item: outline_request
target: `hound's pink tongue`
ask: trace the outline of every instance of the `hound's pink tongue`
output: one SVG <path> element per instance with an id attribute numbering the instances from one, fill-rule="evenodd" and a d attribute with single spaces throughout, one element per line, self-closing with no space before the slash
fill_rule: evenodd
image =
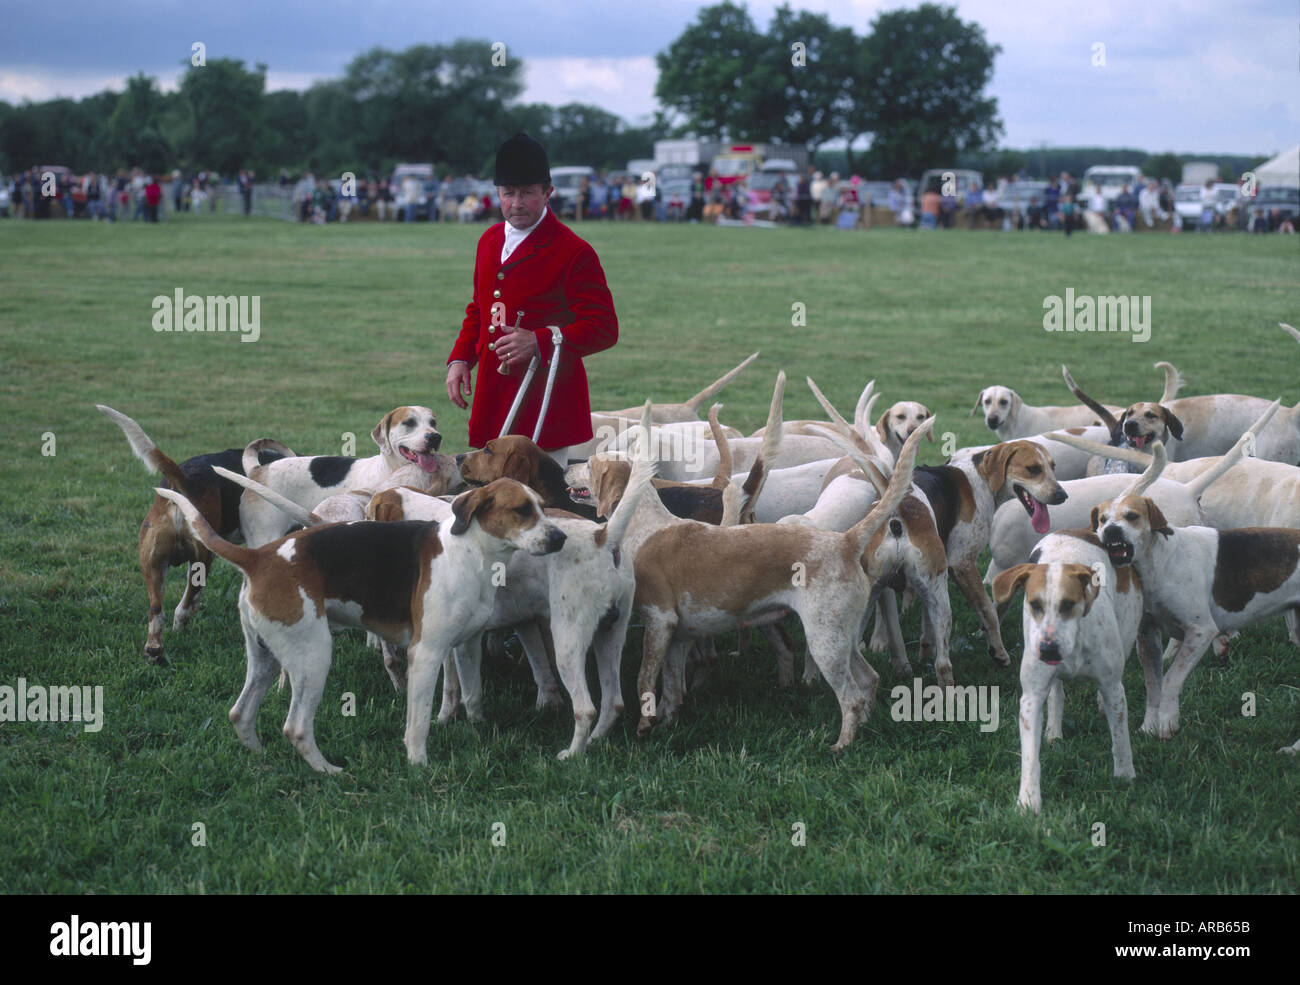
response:
<path id="1" fill-rule="evenodd" d="M 1133 439 L 1133 443 L 1137 449 L 1141 449 L 1145 444 L 1147 440 L 1147 436 L 1140 436 Z"/>
<path id="2" fill-rule="evenodd" d="M 416 453 L 416 462 L 423 471 L 430 474 L 438 471 L 439 465 L 436 456 L 420 453 Z"/>
<path id="3" fill-rule="evenodd" d="M 1035 532 L 1042 534 L 1049 532 L 1050 526 L 1050 520 L 1046 506 L 1036 499 L 1032 499 L 1033 511 L 1031 515 L 1031 525 Z"/>

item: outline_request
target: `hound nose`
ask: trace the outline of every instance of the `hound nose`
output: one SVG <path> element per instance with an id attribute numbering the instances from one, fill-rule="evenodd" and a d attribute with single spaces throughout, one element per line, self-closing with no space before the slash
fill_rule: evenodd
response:
<path id="1" fill-rule="evenodd" d="M 1001 422 L 998 418 L 992 417 L 986 419 L 986 426 L 990 429 L 996 430 L 997 427 L 999 427 Z"/>
<path id="2" fill-rule="evenodd" d="M 1130 420 L 1125 422 L 1124 429 L 1125 433 L 1130 436 L 1136 436 L 1139 430 L 1139 426 L 1137 420 Z"/>
<path id="3" fill-rule="evenodd" d="M 462 453 L 455 456 L 456 463 L 458 468 L 462 465 L 464 460 L 467 456 L 468 453 Z"/>
<path id="4" fill-rule="evenodd" d="M 1039 657 L 1042 662 L 1049 665 L 1055 665 L 1061 663 L 1061 656 L 1059 646 L 1055 641 L 1041 643 L 1039 647 Z"/>
<path id="5" fill-rule="evenodd" d="M 435 431 L 432 434 L 428 442 L 428 447 L 433 451 L 439 450 L 442 440 L 441 434 Z"/>
<path id="6" fill-rule="evenodd" d="M 553 526 L 547 535 L 546 544 L 546 553 L 553 553 L 559 551 L 563 546 L 567 539 L 566 534 Z"/>
<path id="7" fill-rule="evenodd" d="M 1066 501 L 1069 495 L 1059 486 L 1057 490 L 1049 500 L 1049 505 L 1058 505 Z"/>

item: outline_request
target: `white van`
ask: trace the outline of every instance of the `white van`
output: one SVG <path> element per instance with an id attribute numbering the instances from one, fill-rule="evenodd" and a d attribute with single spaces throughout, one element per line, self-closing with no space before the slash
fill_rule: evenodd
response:
<path id="1" fill-rule="evenodd" d="M 1083 176 L 1083 187 L 1086 194 L 1089 184 L 1097 186 L 1107 203 L 1112 203 L 1126 185 L 1136 197 L 1145 181 L 1140 168 L 1135 166 L 1109 165 L 1088 167 Z"/>
<path id="2" fill-rule="evenodd" d="M 562 218 L 575 216 L 577 200 L 583 177 L 593 181 L 596 172 L 594 168 L 586 166 L 563 166 L 550 168 L 551 182 L 555 189 L 551 198 L 551 203 L 557 215 Z"/>

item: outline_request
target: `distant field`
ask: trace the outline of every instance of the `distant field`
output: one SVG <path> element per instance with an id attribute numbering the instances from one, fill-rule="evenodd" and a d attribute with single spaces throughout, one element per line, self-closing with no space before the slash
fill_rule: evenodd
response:
<path id="1" fill-rule="evenodd" d="M 142 656 L 146 604 L 134 548 L 152 484 L 96 401 L 130 414 L 176 460 L 274 435 L 302 453 L 338 453 L 345 431 L 369 454 L 368 433 L 384 412 L 405 402 L 433 405 L 451 451 L 464 449 L 467 416 L 445 401 L 444 362 L 469 297 L 476 227 L 426 224 L 305 227 L 256 219 L 186 216 L 162 225 L 0 222 L 0 409 L 11 444 L 0 495 L 0 684 L 101 684 L 106 706 L 103 731 L 86 734 L 78 724 L 0 723 L 0 889 L 29 892 L 837 891 L 922 892 L 1293 892 L 1300 881 L 1300 763 L 1274 751 L 1300 737 L 1300 658 L 1276 620 L 1235 640 L 1226 663 L 1208 656 L 1184 690 L 1182 734 L 1165 744 L 1134 732 L 1135 785 L 1113 780 L 1108 731 L 1087 686 L 1067 687 L 1066 740 L 1044 751 L 1042 817 L 1018 815 L 1017 671 L 989 663 L 970 610 L 954 589 L 953 658 L 958 681 L 1000 687 L 1000 727 L 893 722 L 887 697 L 896 680 L 881 656 L 882 696 L 854 746 L 832 757 L 839 711 L 826 685 L 782 694 L 765 651 L 724 660 L 724 682 L 689 702 L 683 724 L 638 743 L 630 720 L 583 761 L 557 763 L 572 718 L 536 714 L 527 667 L 509 665 L 487 680 L 488 726 L 455 723 L 430 734 L 428 767 L 408 768 L 401 743 L 405 712 L 376 655 L 352 635 L 339 637 L 316 731 L 324 754 L 347 769 L 332 779 L 312 774 L 280 732 L 288 694 L 270 694 L 259 719 L 265 755 L 246 753 L 224 717 L 244 681 L 235 570 L 220 564 L 190 629 L 164 635 L 171 667 L 150 667 Z M 1300 351 L 1275 323 L 1300 324 L 1300 271 L 1294 239 L 1235 235 L 1108 237 L 956 232 L 781 230 L 589 223 L 579 228 L 601 255 L 620 315 L 620 345 L 587 361 L 594 406 L 684 399 L 756 349 L 763 355 L 724 395 L 723 420 L 747 431 L 761 425 L 778 368 L 788 371 L 787 418 L 819 416 L 803 377 L 810 376 L 846 411 L 871 377 L 886 400 L 923 400 L 960 445 L 991 438 L 970 410 L 981 387 L 1002 382 L 1033 403 L 1068 403 L 1060 363 L 1098 398 L 1118 404 L 1160 393 L 1156 360 L 1174 361 L 1194 392 L 1234 391 L 1300 401 Z M 261 339 L 153 332 L 153 297 L 185 293 L 261 296 Z M 1152 339 L 1044 332 L 1044 297 L 1075 294 L 1151 296 Z M 629 709 L 641 642 L 634 627 L 623 660 Z M 1142 677 L 1134 660 L 1126 677 L 1131 717 L 1141 720 Z M 1020 652 L 1019 603 L 1002 626 L 1009 651 Z M 914 657 L 920 622 L 914 611 L 903 623 Z M 1242 717 L 1243 692 L 1257 695 L 1256 717 Z M 356 717 L 339 714 L 346 691 L 357 695 Z M 806 847 L 790 843 L 795 823 L 806 825 Z M 195 823 L 205 825 L 207 847 L 191 845 Z M 1106 846 L 1093 846 L 1094 823 L 1106 824 Z M 179 598 L 180 576 L 172 573 L 167 609 Z M 505 824 L 506 846 L 491 843 L 495 823 Z"/>

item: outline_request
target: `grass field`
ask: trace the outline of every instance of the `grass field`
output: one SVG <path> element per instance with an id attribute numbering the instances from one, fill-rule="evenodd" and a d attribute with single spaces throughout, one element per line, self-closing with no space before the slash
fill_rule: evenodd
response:
<path id="1" fill-rule="evenodd" d="M 1147 893 L 1294 892 L 1300 879 L 1300 763 L 1274 751 L 1300 737 L 1300 659 L 1278 619 L 1235 640 L 1226 662 L 1208 656 L 1184 690 L 1182 733 L 1166 744 L 1134 732 L 1135 784 L 1112 779 L 1108 731 L 1088 687 L 1067 688 L 1066 740 L 1044 751 L 1042 817 L 1018 815 L 1017 672 L 988 661 L 972 613 L 954 589 L 953 658 L 958 681 L 1000 687 L 1000 727 L 893 722 L 886 696 L 897 681 L 881 656 L 882 696 L 853 746 L 832 757 L 839 711 L 826 685 L 782 694 L 766 653 L 724 660 L 724 682 L 691 700 L 677 729 L 638 743 L 628 719 L 583 761 L 556 762 L 573 726 L 569 716 L 536 714 L 527 667 L 509 665 L 487 680 L 488 725 L 434 728 L 426 768 L 408 768 L 401 744 L 405 712 L 376 655 L 352 635 L 338 638 L 316 732 L 326 757 L 347 767 L 337 778 L 314 775 L 279 732 L 289 697 L 271 692 L 259 720 L 265 755 L 245 752 L 225 717 L 244 680 L 235 570 L 217 565 L 201 610 L 185 633 L 165 632 L 169 668 L 144 662 L 145 600 L 134 547 L 152 484 L 96 401 L 130 414 L 176 460 L 274 435 L 302 453 L 338 453 L 344 432 L 365 438 L 383 412 L 406 402 L 433 405 L 451 451 L 464 449 L 466 417 L 445 400 L 444 363 L 468 297 L 476 228 L 422 225 L 309 228 L 254 219 L 185 217 L 159 226 L 0 222 L 0 409 L 9 443 L 0 488 L 0 684 L 103 685 L 106 724 L 95 734 L 76 724 L 0 723 L 0 890 L 47 892 L 850 892 Z M 805 374 L 845 409 L 872 376 L 886 399 L 923 400 L 960 445 L 989 440 L 970 408 L 982 386 L 1003 382 L 1034 403 L 1067 403 L 1060 363 L 1098 398 L 1119 404 L 1160 392 L 1154 361 L 1173 360 L 1189 379 L 1188 393 L 1232 391 L 1300 400 L 1300 352 L 1275 324 L 1300 318 L 1296 243 L 1288 238 L 864 232 L 587 225 L 581 229 L 601 254 L 621 319 L 620 345 L 588 361 L 594 406 L 683 399 L 755 350 L 763 357 L 724 394 L 723 420 L 748 431 L 761 424 L 777 369 L 790 373 L 786 418 L 818 416 Z M 261 340 L 153 332 L 151 299 L 181 287 L 188 294 L 261 295 Z M 1074 292 L 1152 296 L 1152 339 L 1043 332 L 1043 299 Z M 641 646 L 635 627 L 623 658 L 628 708 Z M 1141 720 L 1142 676 L 1132 660 L 1126 680 L 1131 717 Z M 1002 626 L 1009 651 L 1020 652 L 1019 603 Z M 903 625 L 914 658 L 920 625 L 914 611 Z M 341 715 L 343 692 L 356 694 L 356 717 Z M 1243 692 L 1257 695 L 1256 717 L 1242 716 Z M 176 606 L 181 577 L 173 572 L 166 611 Z M 806 846 L 791 844 L 796 822 L 806 825 Z M 791 325 L 796 304 L 806 305 L 806 325 Z"/>

